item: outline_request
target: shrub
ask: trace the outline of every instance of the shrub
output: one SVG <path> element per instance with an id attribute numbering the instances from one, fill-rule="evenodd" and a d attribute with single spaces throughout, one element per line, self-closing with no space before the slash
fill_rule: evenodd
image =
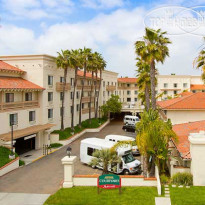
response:
<path id="1" fill-rule="evenodd" d="M 188 173 L 176 173 L 176 174 L 172 176 L 172 183 L 178 185 L 186 185 L 188 186 L 193 185 L 193 178 L 192 174 Z"/>
<path id="2" fill-rule="evenodd" d="M 162 174 L 160 177 L 161 184 L 168 184 L 169 180 L 169 179 L 166 175 Z"/>
<path id="3" fill-rule="evenodd" d="M 63 146 L 61 143 L 51 143 L 50 146 L 52 148 L 57 148 Z"/>
<path id="4" fill-rule="evenodd" d="M 19 160 L 19 166 L 21 166 L 25 165 L 25 162 L 23 160 Z"/>

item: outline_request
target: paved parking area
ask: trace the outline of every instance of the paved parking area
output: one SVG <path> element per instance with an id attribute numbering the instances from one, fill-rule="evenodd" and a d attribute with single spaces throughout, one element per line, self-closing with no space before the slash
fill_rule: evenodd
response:
<path id="1" fill-rule="evenodd" d="M 13 193 L 30 193 L 49 194 L 53 194 L 59 189 L 61 181 L 63 180 L 63 167 L 61 163 L 61 159 L 66 155 L 66 151 L 67 145 L 57 151 L 35 162 L 23 167 L 13 171 L 1 177 L 0 178 L 0 192 Z M 135 138 L 135 133 L 127 133 L 122 130 L 122 125 L 123 125 L 122 121 L 112 121 L 109 125 L 104 128 L 101 132 L 97 133 L 86 133 L 80 138 L 70 144 L 72 148 L 72 154 L 78 157 L 75 167 L 75 174 L 101 174 L 101 170 L 93 169 L 90 167 L 82 164 L 79 159 L 80 150 L 80 141 L 85 138 L 92 137 L 104 138 L 107 134 L 118 134 L 130 136 Z"/>

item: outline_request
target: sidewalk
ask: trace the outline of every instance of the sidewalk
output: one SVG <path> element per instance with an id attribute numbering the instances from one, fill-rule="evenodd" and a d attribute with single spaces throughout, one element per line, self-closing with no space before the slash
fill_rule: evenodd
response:
<path id="1" fill-rule="evenodd" d="M 155 197 L 155 205 L 171 205 L 171 202 L 170 198 L 166 197 Z"/>
<path id="2" fill-rule="evenodd" d="M 47 199 L 50 195 L 51 194 L 34 194 L 16 193 L 0 193 L 0 204 L 3 205 L 43 205 L 43 204 Z"/>

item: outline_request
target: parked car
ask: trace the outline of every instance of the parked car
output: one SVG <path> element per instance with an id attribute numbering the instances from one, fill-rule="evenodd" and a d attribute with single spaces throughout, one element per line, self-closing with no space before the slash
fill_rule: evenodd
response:
<path id="1" fill-rule="evenodd" d="M 123 122 L 125 123 L 123 124 L 135 125 L 138 121 L 139 123 L 139 118 L 136 116 L 129 115 L 125 115 L 124 118 Z"/>
<path id="2" fill-rule="evenodd" d="M 126 124 L 124 125 L 123 125 L 122 129 L 126 132 L 136 132 L 136 126 L 132 124 Z"/>

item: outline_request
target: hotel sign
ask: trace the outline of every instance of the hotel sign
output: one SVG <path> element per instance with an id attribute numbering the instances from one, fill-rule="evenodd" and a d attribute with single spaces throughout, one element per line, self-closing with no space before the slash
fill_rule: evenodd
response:
<path id="1" fill-rule="evenodd" d="M 103 175 L 99 176 L 98 181 L 98 187 L 101 188 L 107 189 L 120 188 L 121 186 L 121 180 L 119 176 L 118 175 L 110 174 L 105 174 L 107 175 Z"/>

